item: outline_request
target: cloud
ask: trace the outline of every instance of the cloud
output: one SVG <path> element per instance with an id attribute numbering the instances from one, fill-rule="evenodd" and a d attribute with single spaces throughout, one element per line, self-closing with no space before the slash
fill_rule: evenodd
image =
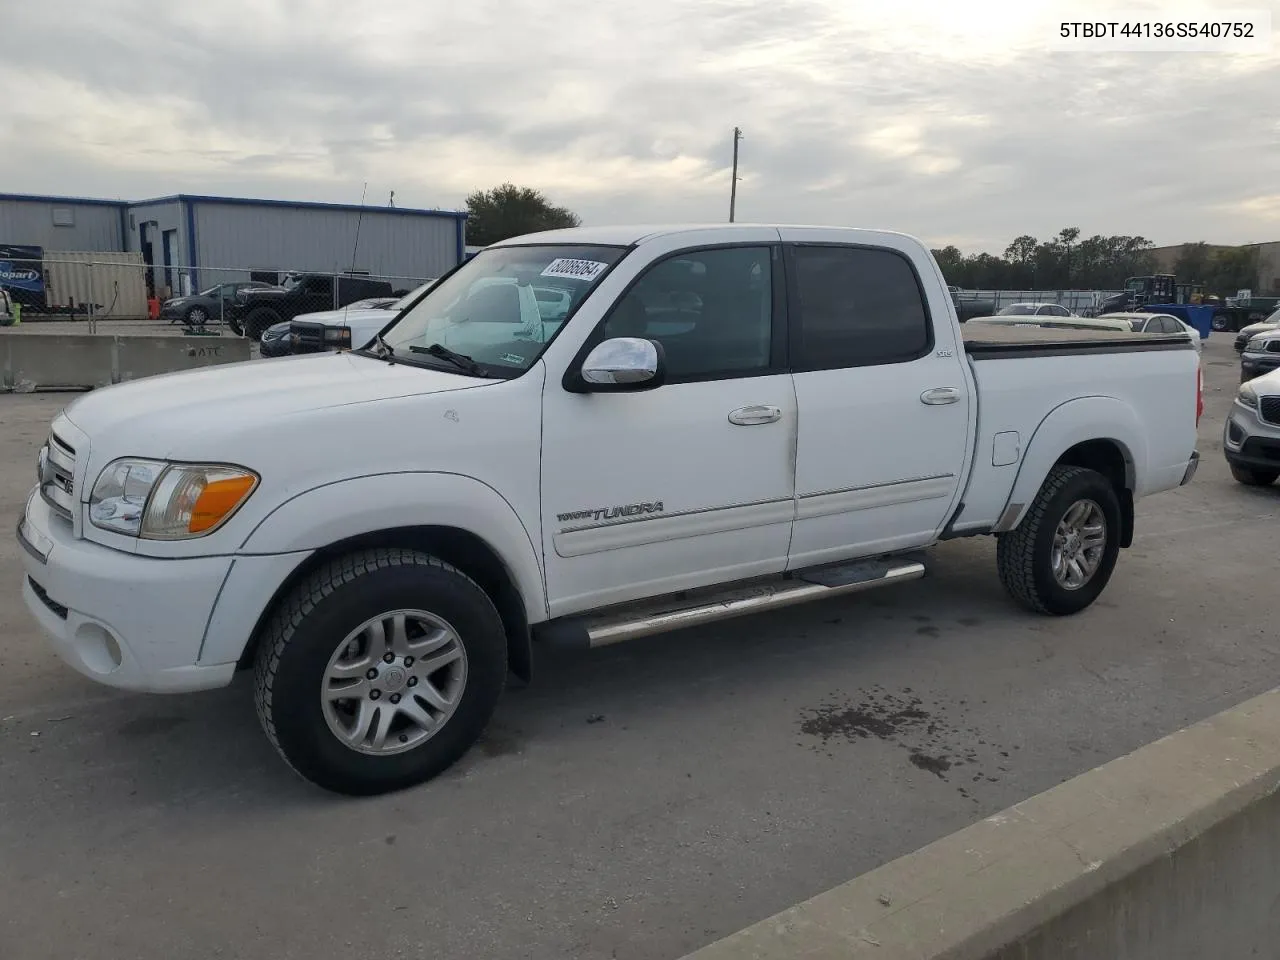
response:
<path id="1" fill-rule="evenodd" d="M 474 0 L 467 4 L 386 0 L 357 10 L 338 0 L 208 0 L 196 6 L 149 0 L 45 0 L 8 9 L 0 85 L 9 94 L 0 126 L 0 177 L 8 190 L 140 198 L 179 191 L 338 201 L 395 191 L 398 205 L 460 207 L 467 192 L 507 180 L 538 187 L 591 222 L 723 219 L 727 215 L 732 126 L 744 128 L 738 219 L 854 224 L 907 230 L 935 243 L 998 251 L 1021 232 L 1046 236 L 1069 224 L 1090 232 L 1142 234 L 1160 242 L 1244 242 L 1279 238 L 1280 128 L 1269 108 L 1280 85 L 1280 47 L 1267 55 L 1062 52 L 1051 43 L 1057 21 L 1088 19 L 1108 4 L 921 0 L 885 6 L 871 0 L 558 0 Z M 1160 13 L 1162 5 L 1136 2 L 1127 6 Z"/>

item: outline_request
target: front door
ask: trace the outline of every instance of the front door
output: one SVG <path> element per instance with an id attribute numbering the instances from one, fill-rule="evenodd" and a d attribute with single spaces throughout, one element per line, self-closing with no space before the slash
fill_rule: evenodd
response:
<path id="1" fill-rule="evenodd" d="M 789 558 L 790 569 L 904 549 L 930 543 L 953 512 L 967 464 L 972 406 L 963 353 L 938 283 L 936 297 L 928 298 L 905 247 L 893 250 L 881 236 L 872 247 L 825 241 L 821 229 L 783 229 L 783 239 L 797 241 L 787 247 L 793 288 L 789 309 L 792 333 L 791 356 L 800 413 L 796 465 L 797 512 Z"/>
<path id="2" fill-rule="evenodd" d="M 793 455 L 797 406 L 790 374 L 786 371 L 782 265 L 776 230 L 761 229 L 752 245 L 678 250 L 678 238 L 644 245 L 663 257 L 644 269 L 603 317 L 574 363 L 604 338 L 620 336 L 647 337 L 662 344 L 668 375 L 664 385 L 643 392 L 578 394 L 564 390 L 559 376 L 549 376 L 545 387 L 542 459 L 542 530 L 550 613 L 555 616 L 711 584 L 783 571 L 793 514 Z M 651 244 L 671 243 L 669 252 Z"/>

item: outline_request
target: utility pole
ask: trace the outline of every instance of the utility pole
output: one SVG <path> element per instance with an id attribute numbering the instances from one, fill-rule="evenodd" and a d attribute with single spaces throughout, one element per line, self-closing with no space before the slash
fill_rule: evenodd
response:
<path id="1" fill-rule="evenodd" d="M 739 179 L 738 174 L 739 142 L 742 138 L 742 133 L 739 127 L 735 126 L 733 132 L 733 153 L 731 195 L 729 217 L 729 222 L 733 223 L 735 219 L 737 183 Z"/>

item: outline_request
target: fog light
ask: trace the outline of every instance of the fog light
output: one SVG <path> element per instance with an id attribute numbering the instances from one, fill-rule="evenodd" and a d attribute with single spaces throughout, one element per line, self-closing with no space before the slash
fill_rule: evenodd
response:
<path id="1" fill-rule="evenodd" d="M 121 665 L 123 657 L 119 643 L 109 630 L 96 623 L 86 622 L 78 627 L 75 634 L 75 641 L 82 662 L 92 671 L 103 674 L 110 673 Z"/>

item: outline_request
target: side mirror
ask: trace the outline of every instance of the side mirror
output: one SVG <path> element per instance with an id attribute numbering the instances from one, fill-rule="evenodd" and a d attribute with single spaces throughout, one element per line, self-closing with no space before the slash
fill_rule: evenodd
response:
<path id="1" fill-rule="evenodd" d="M 577 382 L 575 392 L 616 392 L 654 389 L 665 381 L 665 364 L 661 345 L 655 341 L 633 337 L 620 337 L 606 340 L 592 349 L 582 365 L 579 376 L 574 378 Z"/>

